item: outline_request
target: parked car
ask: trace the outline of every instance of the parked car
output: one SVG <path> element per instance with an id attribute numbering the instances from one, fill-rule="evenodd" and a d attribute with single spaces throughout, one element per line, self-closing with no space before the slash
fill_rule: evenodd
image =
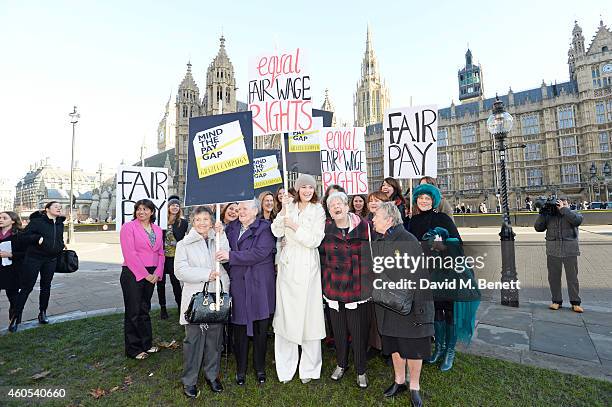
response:
<path id="1" fill-rule="evenodd" d="M 594 209 L 604 209 L 604 204 L 601 202 L 591 202 L 589 206 L 589 209 L 593 210 Z"/>

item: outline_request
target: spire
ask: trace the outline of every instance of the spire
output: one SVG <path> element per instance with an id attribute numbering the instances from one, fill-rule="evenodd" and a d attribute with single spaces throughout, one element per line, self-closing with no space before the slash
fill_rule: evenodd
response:
<path id="1" fill-rule="evenodd" d="M 183 80 L 182 81 L 179 87 L 179 89 L 187 89 L 196 90 L 198 89 L 194 79 L 192 75 L 192 70 L 191 72 L 192 65 L 190 61 L 188 61 L 187 66 L 187 70 Z"/>
<path id="2" fill-rule="evenodd" d="M 370 53 L 372 51 L 371 38 L 371 34 L 370 25 L 368 22 L 367 27 L 366 46 L 366 54 Z"/>
<path id="3" fill-rule="evenodd" d="M 329 98 L 329 93 L 327 87 L 325 90 L 325 94 L 324 101 L 321 107 L 321 109 L 325 111 L 329 111 L 333 112 L 334 110 L 333 104 L 331 102 Z"/>
<path id="4" fill-rule="evenodd" d="M 472 65 L 472 55 L 471 51 L 468 46 L 468 48 L 466 54 L 465 53 L 466 66 L 468 66 Z"/>

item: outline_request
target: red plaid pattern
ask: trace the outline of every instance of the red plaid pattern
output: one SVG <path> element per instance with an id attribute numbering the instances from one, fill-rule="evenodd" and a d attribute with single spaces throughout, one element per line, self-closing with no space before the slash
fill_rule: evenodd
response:
<path id="1" fill-rule="evenodd" d="M 351 223 L 358 224 L 343 237 L 342 230 L 337 227 L 333 220 L 326 220 L 325 236 L 319 248 L 321 263 L 323 293 L 328 299 L 347 303 L 364 300 L 361 287 L 362 247 L 368 244 L 368 222 L 358 217 L 351 217 Z"/>

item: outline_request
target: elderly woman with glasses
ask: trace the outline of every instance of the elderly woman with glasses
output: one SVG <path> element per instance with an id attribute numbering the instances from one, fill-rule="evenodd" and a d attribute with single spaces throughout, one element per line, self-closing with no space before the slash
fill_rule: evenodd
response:
<path id="1" fill-rule="evenodd" d="M 349 334 L 352 338 L 351 345 L 353 352 L 357 376 L 357 383 L 360 388 L 366 388 L 368 384 L 366 373 L 366 366 L 369 326 L 372 312 L 367 285 L 363 284 L 364 263 L 362 257 L 362 247 L 367 247 L 370 231 L 368 221 L 349 211 L 348 198 L 344 192 L 332 192 L 326 202 L 331 219 L 326 220 L 325 236 L 319 248 L 321 260 L 323 295 L 330 309 L 329 313 L 335 342 L 337 365 L 331 376 L 332 380 L 338 381 L 343 377 L 348 367 L 349 345 Z"/>

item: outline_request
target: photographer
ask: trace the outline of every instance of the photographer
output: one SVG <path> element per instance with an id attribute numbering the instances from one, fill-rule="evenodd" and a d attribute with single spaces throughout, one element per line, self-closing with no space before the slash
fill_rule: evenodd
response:
<path id="1" fill-rule="evenodd" d="M 577 256 L 580 256 L 578 237 L 578 227 L 583 221 L 582 215 L 570 209 L 567 197 L 561 196 L 556 199 L 552 198 L 541 205 L 539 215 L 534 225 L 535 230 L 539 232 L 545 232 L 548 277 L 552 298 L 552 304 L 548 307 L 552 310 L 558 310 L 562 305 L 561 274 L 563 265 L 565 272 L 572 311 L 579 313 L 583 312 L 579 295 L 578 268 Z"/>

